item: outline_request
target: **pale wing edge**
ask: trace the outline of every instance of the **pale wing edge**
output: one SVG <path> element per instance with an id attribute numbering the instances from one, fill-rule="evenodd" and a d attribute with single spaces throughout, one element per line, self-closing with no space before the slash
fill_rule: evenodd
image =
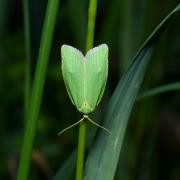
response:
<path id="1" fill-rule="evenodd" d="M 72 52 L 70 53 L 74 53 L 77 54 L 83 58 L 84 60 L 84 56 L 81 52 L 81 51 L 71 46 L 65 44 L 61 46 L 61 55 L 62 59 L 61 66 L 63 78 L 67 92 L 70 99 L 74 106 L 76 106 L 76 104 L 73 98 L 73 96 L 71 92 L 71 88 L 68 86 L 68 82 L 66 81 L 64 69 L 65 69 L 64 66 L 64 61 L 66 58 L 64 52 L 64 50 L 68 50 Z"/>

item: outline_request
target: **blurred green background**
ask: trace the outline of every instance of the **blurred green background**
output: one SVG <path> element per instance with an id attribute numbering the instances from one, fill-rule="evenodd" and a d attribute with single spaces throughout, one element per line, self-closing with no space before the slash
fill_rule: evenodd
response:
<path id="1" fill-rule="evenodd" d="M 77 145 L 78 128 L 76 127 L 58 137 L 58 132 L 79 119 L 79 115 L 71 103 L 67 94 L 62 77 L 60 66 L 61 61 L 60 54 L 60 48 L 62 44 L 68 44 L 80 49 L 84 52 L 87 26 L 87 18 L 88 0 L 61 0 L 56 25 L 52 50 L 46 80 L 38 126 L 32 158 L 32 164 L 30 172 L 30 179 L 52 179 Z M 116 175 L 116 179 L 131 180 L 155 180 L 180 180 L 180 94 L 177 90 L 148 98 L 137 102 L 127 128 L 126 135 Z M 15 179 L 19 158 L 24 130 L 24 110 L 25 58 L 24 28 L 23 21 L 23 5 L 21 0 L 0 0 L 0 143 L 0 179 L 4 180 L 9 179 Z M 98 117 L 104 114 L 106 105 L 123 72 L 128 68 L 134 55 L 146 38 L 167 13 L 175 7 L 179 1 L 177 0 L 133 0 L 114 0 L 110 1 L 106 0 L 99 0 L 98 3 L 95 33 L 95 46 L 103 43 L 107 43 L 110 49 L 109 58 L 109 74 L 107 86 L 103 100 L 95 114 Z M 159 85 L 180 81 L 180 16 L 176 16 L 162 37 L 157 47 L 142 87 L 142 92 Z M 33 80 L 43 22 L 47 1 L 43 0 L 31 0 L 29 3 L 31 35 L 31 77 Z M 93 126 L 89 124 L 89 129 L 93 130 Z"/>

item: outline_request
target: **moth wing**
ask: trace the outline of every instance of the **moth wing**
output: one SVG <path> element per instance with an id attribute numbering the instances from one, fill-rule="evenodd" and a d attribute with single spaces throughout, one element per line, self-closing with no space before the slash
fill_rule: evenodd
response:
<path id="1" fill-rule="evenodd" d="M 86 81 L 84 82 L 87 82 L 86 87 L 86 98 L 87 102 L 89 102 L 90 107 L 94 110 L 95 108 L 99 103 L 101 99 L 104 92 L 108 74 L 108 47 L 106 44 L 102 44 L 102 45 L 96 47 L 88 51 L 85 57 L 87 61 L 86 64 Z"/>
<path id="2" fill-rule="evenodd" d="M 61 65 L 63 78 L 65 83 L 68 94 L 72 102 L 76 107 L 78 109 L 82 106 L 83 102 L 83 84 L 84 80 L 83 71 L 83 62 L 85 57 L 83 55 L 78 49 L 72 47 L 67 45 L 63 45 L 61 49 L 62 63 Z"/>

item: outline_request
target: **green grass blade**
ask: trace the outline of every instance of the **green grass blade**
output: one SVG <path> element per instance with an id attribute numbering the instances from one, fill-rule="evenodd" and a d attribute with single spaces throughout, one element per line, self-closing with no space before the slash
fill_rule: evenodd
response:
<path id="1" fill-rule="evenodd" d="M 87 32 L 86 47 L 86 53 L 89 49 L 93 48 L 94 38 L 95 26 L 95 22 L 97 10 L 97 0 L 90 0 L 89 2 L 88 17 L 88 23 Z"/>
<path id="2" fill-rule="evenodd" d="M 58 9 L 59 1 L 60 0 L 49 0 L 48 3 L 46 14 L 45 21 L 43 29 L 42 36 L 37 64 L 36 69 L 35 76 L 32 89 L 32 93 L 30 102 L 29 107 L 28 114 L 26 122 L 26 126 L 25 133 L 23 141 L 23 145 L 18 172 L 17 179 L 20 180 L 26 180 L 28 176 L 29 166 L 30 166 L 31 154 L 33 146 L 36 130 L 37 121 L 39 113 L 42 96 L 45 79 L 46 72 L 52 41 L 53 33 L 54 33 L 56 17 Z"/>
<path id="3" fill-rule="evenodd" d="M 180 82 L 175 82 L 177 83 L 173 83 L 160 86 L 147 91 L 143 93 L 138 96 L 137 100 L 142 100 L 142 99 L 157 95 L 163 93 L 171 91 L 175 91 L 180 90 Z"/>
<path id="4" fill-rule="evenodd" d="M 28 0 L 24 0 L 23 3 L 24 19 L 24 30 L 25 46 L 26 57 L 25 70 L 25 92 L 24 96 L 25 96 L 24 100 L 25 110 L 25 115 L 24 117 L 26 118 L 28 111 L 28 107 L 30 99 L 31 82 L 31 45 L 30 38 L 31 40 L 30 33 L 30 26 L 29 9 L 29 5 Z"/>
<path id="5" fill-rule="evenodd" d="M 76 180 L 81 180 L 83 179 L 84 165 L 84 158 L 86 143 L 86 121 L 82 121 L 80 124 L 79 129 L 78 146 L 77 155 L 76 172 Z M 91 0 L 89 1 L 88 16 L 88 25 L 87 29 L 86 46 L 86 51 L 87 51 L 93 47 L 94 40 L 95 22 L 97 7 L 97 0 Z"/>
<path id="6" fill-rule="evenodd" d="M 147 68 L 148 63 L 153 52 L 155 46 L 162 33 L 168 24 L 170 20 L 175 13 L 180 10 L 180 3 L 157 27 L 149 37 L 140 49 L 136 55 L 134 59 L 132 64 L 127 72 L 123 76 L 121 80 L 118 84 L 116 89 L 111 99 L 108 110 L 106 115 L 105 120 L 104 126 L 112 132 L 111 136 L 102 131 L 101 130 L 90 153 L 86 162 L 86 166 L 85 179 L 88 180 L 112 180 L 115 174 L 116 168 L 118 161 L 122 145 L 123 140 L 129 117 L 137 95 L 142 81 Z"/>

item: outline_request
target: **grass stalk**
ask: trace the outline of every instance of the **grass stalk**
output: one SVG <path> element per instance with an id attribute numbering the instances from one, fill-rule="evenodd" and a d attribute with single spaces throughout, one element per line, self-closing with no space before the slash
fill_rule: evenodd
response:
<path id="1" fill-rule="evenodd" d="M 86 141 L 86 121 L 82 121 L 80 124 L 79 131 L 78 146 L 77 161 L 76 168 L 77 166 L 76 176 L 76 180 L 82 180 L 83 178 L 83 174 L 84 158 L 85 147 Z"/>
<path id="2" fill-rule="evenodd" d="M 17 180 L 25 180 L 27 179 L 30 165 L 31 155 L 35 136 L 37 124 L 37 120 L 39 113 L 42 96 L 46 73 L 48 61 L 50 53 L 50 48 L 52 43 L 52 39 L 55 27 L 56 16 L 58 10 L 59 0 L 49 0 L 48 3 L 46 13 L 42 35 L 37 63 L 36 67 L 35 76 L 32 88 L 32 92 L 29 106 L 28 115 L 26 121 L 25 136 L 24 134 L 23 144 L 19 167 L 18 169 Z"/>
<path id="3" fill-rule="evenodd" d="M 94 39 L 95 23 L 96 14 L 97 8 L 97 0 L 90 0 L 89 4 L 88 15 L 88 25 L 87 32 L 86 47 L 86 51 L 87 51 L 93 47 Z"/>
<path id="4" fill-rule="evenodd" d="M 82 121 L 80 124 L 79 130 L 78 147 L 77 158 L 76 175 L 76 180 L 81 180 L 83 179 L 83 175 L 84 159 L 85 150 L 86 138 L 86 121 Z M 88 15 L 88 25 L 87 29 L 86 50 L 87 51 L 93 47 L 94 37 L 95 26 L 95 22 L 97 7 L 97 0 L 90 0 L 89 4 Z"/>
<path id="5" fill-rule="evenodd" d="M 155 88 L 149 90 L 143 93 L 138 96 L 137 100 L 142 100 L 142 99 L 157 95 L 167 92 L 174 91 L 176 91 L 180 89 L 180 82 L 176 82 L 174 83 L 167 84 L 160 86 L 159 86 Z"/>
<path id="6" fill-rule="evenodd" d="M 24 31 L 25 47 L 25 54 L 26 58 L 25 71 L 25 89 L 24 100 L 25 114 L 24 118 L 25 120 L 28 112 L 28 108 L 30 97 L 31 81 L 31 45 L 30 38 L 31 40 L 30 31 L 30 22 L 29 9 L 28 0 L 23 0 L 23 4 L 24 18 Z"/>

